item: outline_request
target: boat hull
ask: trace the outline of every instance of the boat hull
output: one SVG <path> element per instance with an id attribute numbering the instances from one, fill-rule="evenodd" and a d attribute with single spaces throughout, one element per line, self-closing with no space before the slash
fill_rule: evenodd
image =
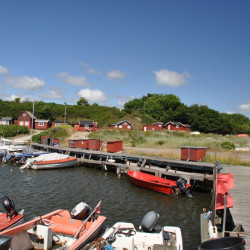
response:
<path id="1" fill-rule="evenodd" d="M 135 171 L 129 170 L 128 173 L 131 183 L 137 186 L 147 189 L 157 192 L 163 193 L 168 195 L 172 195 L 176 194 L 176 183 L 175 181 L 162 178 L 148 174 L 137 171 Z"/>
<path id="2" fill-rule="evenodd" d="M 37 170 L 48 169 L 65 168 L 72 167 L 76 165 L 77 163 L 77 158 L 75 157 L 71 158 L 70 158 L 58 160 L 45 161 L 35 162 L 31 165 L 31 168 Z"/>
<path id="3" fill-rule="evenodd" d="M 50 223 L 49 227 L 50 227 L 54 235 L 67 235 L 68 239 L 73 239 L 73 238 L 80 227 L 84 222 L 79 220 L 73 219 L 69 216 L 65 216 L 65 213 L 68 214 L 70 213 L 66 210 L 57 210 L 55 211 L 40 217 L 34 219 L 21 225 L 15 227 L 11 229 L 6 230 L 0 234 L 0 235 L 13 236 L 27 230 L 28 233 L 33 232 L 34 226 L 40 225 L 40 221 L 46 221 Z M 96 238 L 101 231 L 103 227 L 106 217 L 101 215 L 97 214 L 95 219 L 92 223 L 88 222 L 86 223 L 91 225 L 85 225 L 86 227 L 81 230 L 78 237 L 76 239 L 67 249 L 70 250 L 74 250 L 79 249 L 86 244 Z M 68 232 L 55 231 L 60 227 L 57 220 L 52 218 L 60 218 L 64 221 L 68 221 L 68 224 L 62 224 L 60 230 L 67 230 Z M 73 222 L 77 222 L 76 226 Z M 69 232 L 72 228 L 73 231 Z"/>

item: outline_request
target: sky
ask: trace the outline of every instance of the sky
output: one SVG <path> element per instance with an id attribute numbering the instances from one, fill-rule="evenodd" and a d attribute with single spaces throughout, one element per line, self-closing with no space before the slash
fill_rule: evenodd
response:
<path id="1" fill-rule="evenodd" d="M 250 118 L 250 0 L 219 0 L 215 1 L 205 0 L 76 0 L 10 0 L 3 0 L 0 4 L 0 100 L 13 100 L 18 97 L 24 100 L 40 100 L 45 102 L 64 103 L 75 105 L 82 96 L 90 102 L 122 109 L 125 102 L 152 93 L 173 94 L 179 97 L 181 102 L 189 106 L 194 104 L 205 105 L 220 112 L 242 114 Z"/>

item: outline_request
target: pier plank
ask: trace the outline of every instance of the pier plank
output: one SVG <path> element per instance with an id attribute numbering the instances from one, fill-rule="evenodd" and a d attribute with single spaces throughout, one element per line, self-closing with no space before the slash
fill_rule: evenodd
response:
<path id="1" fill-rule="evenodd" d="M 235 184 L 233 189 L 229 191 L 230 195 L 233 197 L 234 203 L 234 207 L 230 209 L 232 215 L 234 220 L 235 224 L 242 224 L 244 230 L 246 234 L 241 236 L 247 241 L 246 249 L 250 250 L 250 215 L 249 217 L 250 209 L 250 198 L 249 194 L 250 190 L 250 167 L 240 166 L 233 166 L 229 165 L 231 166 L 224 166 L 222 172 L 223 173 L 232 173 L 234 176 L 234 180 Z"/>

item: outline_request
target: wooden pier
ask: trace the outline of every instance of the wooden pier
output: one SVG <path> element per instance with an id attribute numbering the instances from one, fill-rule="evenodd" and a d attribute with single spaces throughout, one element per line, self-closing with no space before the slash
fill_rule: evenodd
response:
<path id="1" fill-rule="evenodd" d="M 235 224 L 242 224 L 244 231 L 245 234 L 240 234 L 240 236 L 246 240 L 246 245 L 245 249 L 250 250 L 250 215 L 249 217 L 250 209 L 250 198 L 249 194 L 250 186 L 250 167 L 240 166 L 235 166 L 229 165 L 231 166 L 224 166 L 222 172 L 223 173 L 232 173 L 234 176 L 234 189 L 229 190 L 230 195 L 232 196 L 234 201 L 234 205 L 233 208 L 230 208 L 231 213 L 233 217 Z"/>
<path id="2" fill-rule="evenodd" d="M 211 189 L 212 185 L 213 177 L 213 171 L 215 164 L 208 163 L 202 162 L 196 162 L 177 160 L 155 157 L 141 156 L 129 154 L 119 153 L 110 153 L 99 151 L 94 151 L 75 148 L 63 147 L 59 145 L 55 146 L 49 146 L 41 144 L 33 143 L 32 147 L 38 150 L 43 150 L 51 152 L 57 152 L 66 153 L 70 155 L 78 157 L 78 164 L 81 164 L 89 166 L 94 167 L 107 171 L 114 171 L 120 176 L 127 173 L 128 170 L 138 170 L 144 172 L 153 174 L 160 177 L 164 177 L 169 178 L 174 180 L 180 177 L 185 178 L 189 184 L 197 185 L 207 189 Z"/>

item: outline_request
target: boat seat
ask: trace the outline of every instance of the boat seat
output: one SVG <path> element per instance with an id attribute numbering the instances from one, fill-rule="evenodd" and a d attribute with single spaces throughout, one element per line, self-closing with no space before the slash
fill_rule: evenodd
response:
<path id="1" fill-rule="evenodd" d="M 70 218 L 63 217 L 60 215 L 53 215 L 50 220 L 54 223 L 49 226 L 51 228 L 54 233 L 58 233 L 68 235 L 74 235 L 77 233 L 83 222 L 83 221 Z M 91 222 L 87 222 L 84 227 L 83 229 L 87 228 L 91 225 L 88 224 L 92 224 Z"/>

